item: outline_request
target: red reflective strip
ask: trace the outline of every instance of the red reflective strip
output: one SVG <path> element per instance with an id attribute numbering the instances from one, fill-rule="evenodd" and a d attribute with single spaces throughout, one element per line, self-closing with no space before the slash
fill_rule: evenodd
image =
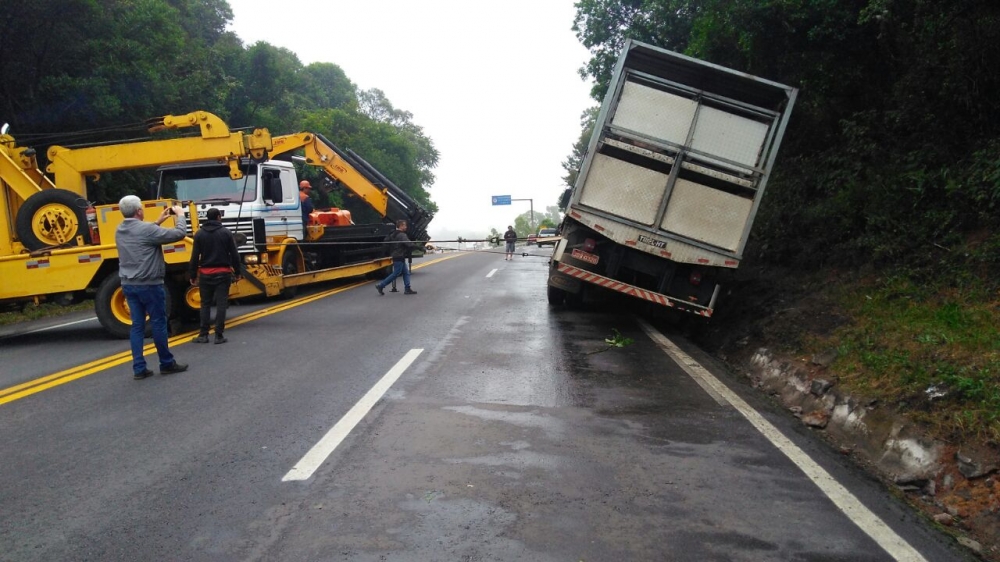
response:
<path id="1" fill-rule="evenodd" d="M 597 224 L 595 224 L 594 227 L 595 229 L 603 232 L 604 230 L 605 232 L 605 228 Z"/>
<path id="2" fill-rule="evenodd" d="M 636 246 L 637 242 L 633 240 L 627 240 L 626 243 L 626 245 L 631 246 Z"/>
<path id="3" fill-rule="evenodd" d="M 698 261 L 700 263 L 705 264 L 709 263 L 710 260 L 709 260 L 705 258 L 699 258 Z"/>

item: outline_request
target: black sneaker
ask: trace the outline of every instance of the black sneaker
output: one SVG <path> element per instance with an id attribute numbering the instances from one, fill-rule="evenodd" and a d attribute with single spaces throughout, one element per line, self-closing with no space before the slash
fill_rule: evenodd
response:
<path id="1" fill-rule="evenodd" d="M 200 335 L 198 336 L 192 340 L 195 343 L 208 343 L 209 341 L 208 336 L 206 335 Z"/>
<path id="2" fill-rule="evenodd" d="M 378 293 L 380 296 L 384 296 L 383 288 L 377 285 L 375 287 L 378 292 Z"/>
<path id="3" fill-rule="evenodd" d="M 188 369 L 188 364 L 180 364 L 175 361 L 172 365 L 166 368 L 160 368 L 160 375 L 166 375 L 184 372 Z"/>
<path id="4" fill-rule="evenodd" d="M 418 293 L 416 291 L 409 288 L 406 288 L 404 292 L 404 295 L 414 295 Z"/>
<path id="5" fill-rule="evenodd" d="M 217 335 L 214 340 L 214 344 L 222 344 L 228 342 L 227 338 L 223 336 Z"/>
<path id="6" fill-rule="evenodd" d="M 154 373 L 153 371 L 147 368 L 142 373 L 134 374 L 134 380 L 141 380 L 149 377 L 153 375 Z"/>

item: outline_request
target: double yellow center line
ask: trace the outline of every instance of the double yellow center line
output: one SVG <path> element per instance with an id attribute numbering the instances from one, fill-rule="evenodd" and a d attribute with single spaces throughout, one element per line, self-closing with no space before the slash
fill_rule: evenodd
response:
<path id="1" fill-rule="evenodd" d="M 129 350 L 20 384 L 0 390 L 0 405 L 15 401 L 51 388 L 56 387 L 110 368 L 132 362 L 131 350 Z M 237 326 L 274 314 L 316 301 L 331 295 L 369 284 L 371 281 L 361 281 L 296 299 L 258 310 L 235 318 L 227 322 L 227 328 Z M 198 331 L 190 331 L 168 339 L 168 345 L 175 346 L 190 342 Z M 419 269 L 463 254 L 453 254 L 433 261 L 423 263 L 412 268 Z M 155 351 L 155 344 L 151 343 L 144 346 L 142 354 L 146 355 Z"/>

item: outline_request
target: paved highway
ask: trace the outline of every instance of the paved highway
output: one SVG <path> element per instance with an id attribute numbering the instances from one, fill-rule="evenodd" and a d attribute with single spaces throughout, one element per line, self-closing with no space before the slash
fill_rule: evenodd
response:
<path id="1" fill-rule="evenodd" d="M 15 561 L 190 560 L 194 561 L 379 560 L 406 561 L 497 560 L 966 561 L 941 535 L 784 412 L 778 411 L 673 332 L 616 309 L 550 309 L 545 298 L 546 259 L 532 256 L 505 262 L 501 253 L 430 256 L 414 263 L 413 285 L 419 295 L 376 294 L 373 280 L 323 287 L 297 299 L 237 304 L 224 346 L 191 344 L 192 331 L 174 337 L 175 356 L 192 366 L 187 373 L 132 381 L 127 342 L 108 339 L 89 315 L 73 316 L 0 333 L 0 559 Z M 617 333 L 633 342 L 616 348 L 605 343 Z"/>

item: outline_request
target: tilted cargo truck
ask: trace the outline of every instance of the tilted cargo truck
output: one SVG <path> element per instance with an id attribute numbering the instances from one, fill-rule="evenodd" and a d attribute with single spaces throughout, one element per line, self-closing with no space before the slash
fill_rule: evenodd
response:
<path id="1" fill-rule="evenodd" d="M 706 317 L 712 316 L 724 274 L 738 268 L 797 94 L 797 89 L 631 40 L 620 55 L 571 195 L 551 263 L 548 282 L 548 299 L 551 304 L 582 298 L 583 291 L 598 287 Z"/>

